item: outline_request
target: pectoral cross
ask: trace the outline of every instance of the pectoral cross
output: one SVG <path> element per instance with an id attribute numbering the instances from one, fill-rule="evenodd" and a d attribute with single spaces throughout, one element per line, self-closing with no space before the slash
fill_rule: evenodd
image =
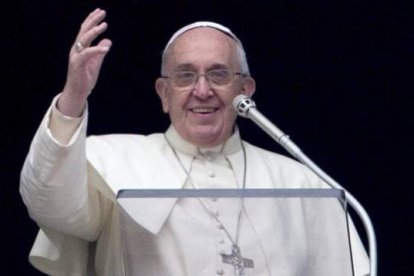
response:
<path id="1" fill-rule="evenodd" d="M 222 262 L 224 263 L 233 265 L 235 270 L 236 275 L 240 276 L 244 275 L 244 269 L 247 268 L 254 268 L 254 263 L 252 259 L 243 258 L 240 253 L 240 249 L 235 243 L 232 247 L 232 253 L 230 254 L 221 254 L 222 256 Z"/>

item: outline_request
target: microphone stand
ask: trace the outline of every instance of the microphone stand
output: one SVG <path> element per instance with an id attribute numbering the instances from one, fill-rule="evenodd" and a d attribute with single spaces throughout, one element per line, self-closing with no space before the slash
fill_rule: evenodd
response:
<path id="1" fill-rule="evenodd" d="M 311 159 L 307 157 L 295 143 L 288 136 L 257 110 L 254 101 L 248 97 L 243 95 L 238 95 L 233 101 L 233 105 L 239 116 L 248 118 L 253 121 L 269 135 L 292 155 L 311 170 L 330 186 L 336 189 L 341 189 L 345 192 L 345 196 L 349 204 L 355 211 L 358 215 L 363 223 L 368 239 L 370 263 L 370 276 L 377 276 L 377 249 L 376 238 L 374 228 L 370 218 L 366 211 L 356 198 L 315 164 Z"/>

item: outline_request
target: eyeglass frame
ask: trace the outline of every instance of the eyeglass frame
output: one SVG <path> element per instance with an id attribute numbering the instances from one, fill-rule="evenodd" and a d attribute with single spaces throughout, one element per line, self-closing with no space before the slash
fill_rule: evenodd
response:
<path id="1" fill-rule="evenodd" d="M 176 87 L 181 88 L 183 88 L 182 89 L 194 87 L 202 76 L 204 76 L 209 85 L 213 87 L 219 87 L 227 85 L 233 80 L 235 76 L 247 77 L 247 73 L 237 72 L 239 71 L 233 72 L 232 70 L 226 69 L 212 69 L 212 70 L 205 72 L 207 73 L 200 74 L 194 71 L 188 70 L 183 70 L 177 71 L 169 75 L 161 75 L 160 77 L 164 79 L 171 79 Z M 214 81 L 210 78 L 209 78 L 208 74 L 213 72 L 217 72 L 218 71 L 225 71 L 230 73 L 231 77 L 230 77 L 228 82 L 221 84 L 214 83 Z M 193 75 L 194 79 L 190 84 L 186 85 L 178 85 L 175 77 L 181 73 L 190 73 Z"/>

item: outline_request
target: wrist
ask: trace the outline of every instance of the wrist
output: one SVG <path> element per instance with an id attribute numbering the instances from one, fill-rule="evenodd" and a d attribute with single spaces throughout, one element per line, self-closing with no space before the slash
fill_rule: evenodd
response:
<path id="1" fill-rule="evenodd" d="M 62 92 L 61 95 L 57 101 L 56 106 L 56 107 L 63 115 L 75 118 L 77 118 L 81 117 L 85 109 L 87 101 L 87 98 L 83 96 L 76 96 L 72 94 L 68 95 L 69 93 Z"/>

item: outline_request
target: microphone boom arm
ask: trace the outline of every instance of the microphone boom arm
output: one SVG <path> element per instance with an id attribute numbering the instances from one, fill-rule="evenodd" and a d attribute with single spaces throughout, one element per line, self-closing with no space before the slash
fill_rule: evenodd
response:
<path id="1" fill-rule="evenodd" d="M 307 157 L 295 143 L 288 136 L 257 110 L 254 101 L 248 97 L 243 95 L 240 95 L 234 98 L 233 105 L 239 116 L 248 118 L 255 122 L 256 124 L 277 142 L 295 158 L 305 165 L 330 186 L 336 189 L 341 189 L 345 192 L 345 196 L 349 205 L 353 208 L 360 218 L 363 223 L 368 239 L 370 263 L 370 276 L 377 276 L 377 246 L 374 228 L 370 218 L 366 211 L 356 198 L 315 164 L 311 159 Z"/>

